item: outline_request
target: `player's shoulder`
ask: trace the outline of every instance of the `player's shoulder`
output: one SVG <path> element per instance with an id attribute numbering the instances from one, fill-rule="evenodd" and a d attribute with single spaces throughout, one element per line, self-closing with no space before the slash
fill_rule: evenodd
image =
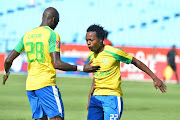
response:
<path id="1" fill-rule="evenodd" d="M 34 30 L 35 29 L 32 29 L 30 30 L 23 35 L 23 39 L 25 37 L 27 37 L 32 34 L 33 34 Z"/>
<path id="2" fill-rule="evenodd" d="M 91 56 L 95 53 L 91 51 L 88 55 L 89 58 Z"/>
<path id="3" fill-rule="evenodd" d="M 39 28 L 40 27 L 35 27 L 37 28 L 34 28 L 25 33 L 25 34 L 29 34 L 35 32 L 33 31 L 37 31 L 35 30 Z"/>
<path id="4" fill-rule="evenodd" d="M 40 27 L 36 27 L 32 29 L 25 33 L 28 34 L 37 33 L 37 31 L 41 31 L 41 33 L 42 33 L 46 32 L 47 34 L 47 30 L 48 31 L 52 30 L 47 26 L 38 26 Z"/>
<path id="5" fill-rule="evenodd" d="M 88 60 L 90 61 L 92 58 L 94 54 L 95 53 L 91 51 L 88 55 Z"/>
<path id="6" fill-rule="evenodd" d="M 114 49 L 115 47 L 109 45 L 105 45 L 105 49 Z"/>
<path id="7" fill-rule="evenodd" d="M 58 33 L 54 31 L 57 37 L 58 36 L 59 38 L 59 34 Z"/>
<path id="8" fill-rule="evenodd" d="M 59 38 L 59 34 L 49 27 L 47 26 L 43 27 L 50 32 L 52 36 L 55 36 Z"/>
<path id="9" fill-rule="evenodd" d="M 44 26 L 43 29 L 50 32 L 51 33 L 56 34 L 56 32 L 48 26 Z"/>
<path id="10" fill-rule="evenodd" d="M 113 46 L 107 45 L 105 45 L 105 51 L 110 51 L 108 52 L 115 53 L 121 51 L 122 51 L 122 50 Z"/>

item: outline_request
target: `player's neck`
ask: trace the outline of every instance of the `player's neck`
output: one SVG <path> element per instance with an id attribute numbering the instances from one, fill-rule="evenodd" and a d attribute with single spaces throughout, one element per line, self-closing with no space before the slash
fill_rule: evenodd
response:
<path id="1" fill-rule="evenodd" d="M 103 51 L 104 50 L 104 46 L 105 46 L 103 43 L 95 53 L 97 54 Z"/>
<path id="2" fill-rule="evenodd" d="M 40 26 L 40 27 L 43 26 L 48 26 L 52 29 L 50 26 L 50 25 L 47 24 L 47 22 L 42 22 Z"/>

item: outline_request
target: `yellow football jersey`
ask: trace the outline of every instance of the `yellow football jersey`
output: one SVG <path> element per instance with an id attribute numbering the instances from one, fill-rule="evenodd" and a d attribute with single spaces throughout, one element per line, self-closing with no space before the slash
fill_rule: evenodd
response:
<path id="1" fill-rule="evenodd" d="M 28 66 L 28 76 L 26 82 L 26 90 L 32 91 L 30 90 L 36 90 L 47 86 L 56 85 L 55 78 L 56 78 L 56 74 L 55 69 L 53 66 L 52 60 L 50 54 L 52 52 L 60 52 L 60 38 L 58 34 L 54 32 L 51 28 L 47 26 L 42 26 L 44 27 L 38 27 L 28 32 L 23 36 L 21 40 L 15 48 L 14 50 L 15 50 L 20 53 L 21 53 L 25 50 L 27 56 Z"/>
<path id="2" fill-rule="evenodd" d="M 114 95 L 122 97 L 123 95 L 120 85 L 121 85 L 121 81 L 120 66 L 120 61 L 128 64 L 132 62 L 132 60 L 133 56 L 126 53 L 120 49 L 107 45 L 105 45 L 103 51 L 97 54 L 91 51 L 88 56 L 89 62 L 93 61 L 91 65 L 98 65 L 101 67 L 98 71 L 94 73 L 95 83 L 95 89 L 93 95 Z"/>

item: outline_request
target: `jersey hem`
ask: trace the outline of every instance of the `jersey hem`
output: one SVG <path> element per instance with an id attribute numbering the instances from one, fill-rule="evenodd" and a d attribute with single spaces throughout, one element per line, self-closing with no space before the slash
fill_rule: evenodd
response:
<path id="1" fill-rule="evenodd" d="M 48 85 L 36 88 L 28 89 L 27 87 L 26 90 L 29 91 L 38 90 L 49 86 L 53 86 L 57 84 L 51 84 L 49 85 Z"/>

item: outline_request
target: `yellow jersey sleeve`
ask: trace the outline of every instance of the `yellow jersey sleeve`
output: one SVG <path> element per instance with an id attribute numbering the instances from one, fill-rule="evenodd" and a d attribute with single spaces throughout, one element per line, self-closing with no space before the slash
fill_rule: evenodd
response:
<path id="1" fill-rule="evenodd" d="M 23 37 L 25 36 L 23 36 L 20 41 L 16 46 L 14 49 L 16 51 L 21 54 L 24 50 Z"/>
<path id="2" fill-rule="evenodd" d="M 116 61 L 120 61 L 127 64 L 130 64 L 132 61 L 133 56 L 129 54 L 128 54 L 122 50 L 118 48 L 116 48 L 109 46 L 109 49 L 104 52 L 111 54 L 114 58 Z"/>
<path id="3" fill-rule="evenodd" d="M 61 42 L 60 41 L 60 37 L 58 33 L 56 33 L 56 47 L 55 45 L 56 52 L 60 52 L 60 46 Z"/>
<path id="4" fill-rule="evenodd" d="M 51 34 L 49 40 L 49 53 L 54 52 L 60 52 L 60 38 L 58 34 L 54 32 L 51 32 Z"/>
<path id="5" fill-rule="evenodd" d="M 118 57 L 116 58 L 118 62 L 119 61 L 120 61 L 127 64 L 130 64 L 132 61 L 133 56 L 129 54 L 128 54 L 122 50 L 118 48 L 117 48 L 115 53 L 116 53 Z"/>

